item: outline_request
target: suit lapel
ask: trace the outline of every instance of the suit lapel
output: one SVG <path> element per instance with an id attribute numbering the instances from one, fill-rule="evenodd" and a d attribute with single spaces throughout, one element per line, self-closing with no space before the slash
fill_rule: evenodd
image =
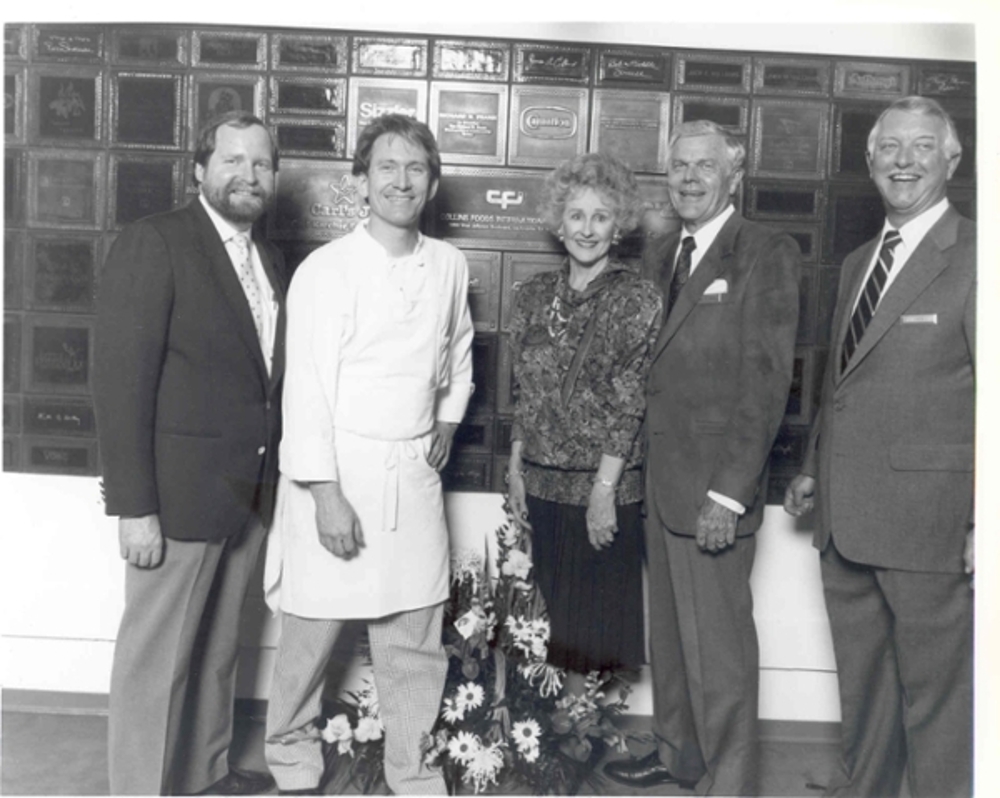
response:
<path id="1" fill-rule="evenodd" d="M 834 371 L 838 378 L 842 377 L 840 366 L 841 353 L 853 310 L 854 300 L 859 294 L 861 287 L 861 281 L 866 277 L 866 270 L 874 255 L 875 249 L 880 245 L 881 237 L 870 242 L 860 251 L 849 273 L 845 264 L 841 280 L 848 281 L 841 290 L 846 292 L 838 306 L 838 314 L 833 322 L 834 336 L 831 341 L 834 350 L 830 357 L 836 357 Z"/>
<path id="2" fill-rule="evenodd" d="M 195 198 L 189 205 L 197 220 L 197 234 L 195 245 L 201 252 L 211 274 L 218 286 L 232 317 L 236 328 L 251 357 L 257 365 L 262 377 L 263 384 L 267 385 L 269 380 L 251 310 L 228 253 L 212 221 L 203 207 L 200 199 Z M 269 280 L 273 275 L 273 268 L 269 274 Z"/>
<path id="3" fill-rule="evenodd" d="M 859 344 L 841 377 L 846 377 L 859 364 L 921 294 L 949 265 L 943 253 L 957 241 L 958 214 L 950 207 L 947 213 L 928 232 L 904 265 L 900 273 L 886 291 Z M 856 296 L 858 289 L 856 285 L 851 297 Z"/>
<path id="4" fill-rule="evenodd" d="M 270 378 L 271 387 L 277 385 L 283 376 L 284 364 L 284 349 L 285 327 L 286 323 L 284 298 L 285 288 L 283 280 L 277 273 L 267 247 L 259 239 L 254 240 L 266 274 L 270 282 L 277 308 Z"/>
<path id="5" fill-rule="evenodd" d="M 659 334 L 653 354 L 654 360 L 661 353 L 694 308 L 708 287 L 726 268 L 733 254 L 737 233 L 743 219 L 735 212 L 723 226 L 680 293 Z M 676 250 L 676 243 L 681 234 L 674 234 L 673 239 L 674 246 L 666 254 L 671 260 Z M 664 297 L 669 296 L 669 280 L 663 287 Z"/>

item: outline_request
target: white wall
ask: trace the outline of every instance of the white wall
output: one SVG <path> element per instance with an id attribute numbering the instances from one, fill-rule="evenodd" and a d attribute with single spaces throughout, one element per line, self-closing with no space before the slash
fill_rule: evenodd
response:
<path id="1" fill-rule="evenodd" d="M 123 564 L 118 557 L 115 524 L 102 515 L 97 479 L 4 474 L 0 480 L 0 505 L 3 511 L 2 557 L 0 561 L 0 678 L 5 688 L 101 693 L 108 690 L 111 652 L 123 601 Z M 294 25 L 483 36 L 585 40 L 684 47 L 961 60 L 973 59 L 974 45 L 971 27 L 951 25 L 901 25 L 898 20 L 884 25 L 808 24 L 603 23 L 425 22 L 410 20 L 365 24 L 347 19 L 316 19 L 302 14 Z M 777 507 L 770 507 L 760 534 L 752 586 L 761 647 L 761 716 L 776 719 L 828 721 L 838 720 L 835 670 L 819 579 L 818 558 L 809 544 L 809 530 L 798 526 Z M 266 698 L 275 630 L 257 590 L 244 620 L 240 695 Z M 454 534 L 463 541 L 475 541 L 498 526 L 501 516 L 499 496 L 488 494 L 456 494 L 449 497 L 448 506 Z M 647 677 L 633 696 L 632 711 L 648 715 L 651 709 Z M 201 9 L 175 19 L 233 24 L 232 18 L 206 19 Z M 995 39 L 979 37 L 989 57 L 995 57 Z M 995 156 L 981 134 L 982 164 Z M 255 20 L 256 24 L 293 25 L 288 18 Z M 864 13 L 878 19 L 884 6 L 868 4 Z M 980 213 L 987 219 L 988 207 L 980 203 Z M 57 18 L 76 22 L 71 13 Z M 990 90 L 981 78 L 982 95 Z"/>

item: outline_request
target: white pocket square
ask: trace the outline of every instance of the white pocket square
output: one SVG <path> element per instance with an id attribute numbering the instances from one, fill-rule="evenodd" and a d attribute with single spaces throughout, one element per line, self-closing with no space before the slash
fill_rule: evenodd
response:
<path id="1" fill-rule="evenodd" d="M 938 317 L 936 313 L 929 314 L 918 314 L 902 315 L 900 320 L 902 324 L 931 324 L 936 325 L 938 322 Z"/>
<path id="2" fill-rule="evenodd" d="M 728 282 L 723 278 L 718 278 L 709 285 L 704 292 L 704 295 L 716 295 L 728 293 Z"/>

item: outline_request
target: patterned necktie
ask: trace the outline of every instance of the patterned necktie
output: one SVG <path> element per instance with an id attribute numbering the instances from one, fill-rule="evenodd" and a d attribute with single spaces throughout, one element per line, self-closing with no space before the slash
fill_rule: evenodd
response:
<path id="1" fill-rule="evenodd" d="M 894 261 L 894 249 L 901 240 L 900 233 L 896 230 L 888 230 L 884 237 L 877 261 L 865 284 L 851 318 L 850 325 L 844 340 L 841 356 L 841 371 L 845 370 L 877 308 L 882 293 L 886 285 Z"/>
<path id="2" fill-rule="evenodd" d="M 683 237 L 681 249 L 670 285 L 667 310 L 668 315 L 674 305 L 678 296 L 689 278 L 691 269 L 691 255 L 696 247 L 695 238 L 691 235 Z"/>
<path id="3" fill-rule="evenodd" d="M 251 311 L 258 338 L 262 338 L 263 330 L 263 311 L 261 290 L 255 275 L 252 261 L 249 236 L 244 233 L 239 233 L 230 238 L 236 250 L 238 267 L 237 272 Z"/>

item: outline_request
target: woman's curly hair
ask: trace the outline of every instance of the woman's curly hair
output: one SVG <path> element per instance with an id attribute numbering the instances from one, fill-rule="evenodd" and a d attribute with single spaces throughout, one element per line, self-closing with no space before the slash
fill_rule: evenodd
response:
<path id="1" fill-rule="evenodd" d="M 566 203 L 574 193 L 582 189 L 591 188 L 598 192 L 613 208 L 618 229 L 624 236 L 638 225 L 644 209 L 644 202 L 639 192 L 637 181 L 629 168 L 613 157 L 597 153 L 589 153 L 577 156 L 560 164 L 546 179 L 538 212 L 550 230 L 555 231 L 561 226 Z"/>

